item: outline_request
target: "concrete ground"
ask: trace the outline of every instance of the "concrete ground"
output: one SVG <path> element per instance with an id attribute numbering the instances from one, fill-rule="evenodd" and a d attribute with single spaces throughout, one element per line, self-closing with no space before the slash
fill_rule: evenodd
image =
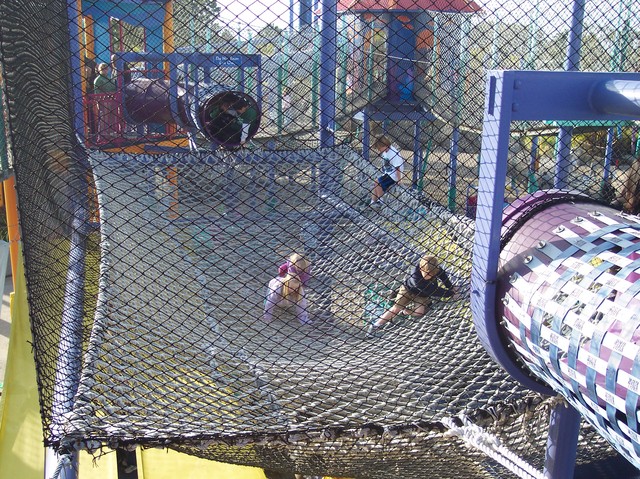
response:
<path id="1" fill-rule="evenodd" d="M 10 309 L 10 294 L 13 290 L 13 285 L 12 278 L 10 275 L 5 278 L 2 300 L 0 307 L 0 384 L 3 383 L 6 364 L 11 322 Z"/>

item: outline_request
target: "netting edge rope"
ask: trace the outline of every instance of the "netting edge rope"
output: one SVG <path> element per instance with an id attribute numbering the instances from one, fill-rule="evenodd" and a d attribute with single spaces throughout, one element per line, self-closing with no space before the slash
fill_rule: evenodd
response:
<path id="1" fill-rule="evenodd" d="M 537 469 L 501 444 L 500 438 L 490 434 L 480 427 L 472 422 L 467 416 L 462 414 L 457 418 L 444 418 L 440 421 L 449 429 L 444 434 L 445 437 L 457 437 L 464 441 L 464 443 L 484 453 L 515 474 L 522 479 L 545 479 L 545 474 Z"/>

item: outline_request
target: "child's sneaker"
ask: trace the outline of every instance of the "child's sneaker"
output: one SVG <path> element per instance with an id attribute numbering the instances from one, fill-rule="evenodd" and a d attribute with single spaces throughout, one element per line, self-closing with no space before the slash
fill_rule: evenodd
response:
<path id="1" fill-rule="evenodd" d="M 367 330 L 366 337 L 370 339 L 372 338 L 376 338 L 381 336 L 383 329 L 385 325 L 376 326 L 375 324 L 370 324 Z"/>

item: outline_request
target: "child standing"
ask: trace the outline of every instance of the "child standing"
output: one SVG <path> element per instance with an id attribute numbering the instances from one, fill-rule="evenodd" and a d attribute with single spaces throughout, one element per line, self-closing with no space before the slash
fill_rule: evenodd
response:
<path id="1" fill-rule="evenodd" d="M 387 136 L 383 135 L 376 140 L 373 146 L 381 156 L 383 161 L 382 168 L 382 175 L 375 181 L 370 204 L 377 207 L 380 204 L 382 196 L 394 185 L 400 181 L 404 170 L 404 161 L 397 146 L 393 145 L 391 141 Z"/>
<path id="2" fill-rule="evenodd" d="M 296 315 L 300 323 L 304 325 L 311 324 L 308 316 L 307 305 L 305 294 L 305 287 L 310 275 L 310 262 L 300 254 L 293 253 L 287 263 L 279 267 L 279 276 L 271 280 L 268 285 L 264 308 L 263 321 L 270 322 L 273 316 L 273 311 L 275 307 L 284 308 L 295 306 L 296 310 Z"/>
<path id="3" fill-rule="evenodd" d="M 109 65 L 106 63 L 100 63 L 98 66 L 98 75 L 95 77 L 93 87 L 94 85 L 94 93 L 107 93 L 116 91 L 116 84 L 114 80 L 108 76 Z"/>
<path id="4" fill-rule="evenodd" d="M 405 277 L 403 283 L 395 298 L 394 305 L 385 312 L 377 321 L 370 325 L 367 334 L 373 337 L 387 323 L 391 321 L 400 313 L 414 317 L 420 317 L 424 315 L 427 307 L 431 305 L 431 297 L 442 298 L 453 296 L 455 290 L 447 274 L 439 265 L 435 256 L 425 255 L 420 260 Z M 405 309 L 412 300 L 414 304 L 414 309 Z"/>

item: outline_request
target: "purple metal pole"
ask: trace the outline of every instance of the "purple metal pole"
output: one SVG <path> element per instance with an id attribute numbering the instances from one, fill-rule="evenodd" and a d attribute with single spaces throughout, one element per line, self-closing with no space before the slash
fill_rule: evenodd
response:
<path id="1" fill-rule="evenodd" d="M 640 82 L 628 80 L 609 80 L 595 85 L 591 97 L 591 102 L 593 107 L 600 113 L 609 114 L 613 113 L 628 116 L 631 118 L 640 118 Z"/>
<path id="2" fill-rule="evenodd" d="M 478 196 L 471 282 L 471 306 L 475 326 L 481 341 L 491 356 L 510 374 L 529 388 L 544 393 L 550 393 L 549 389 L 543 386 L 526 374 L 507 352 L 502 343 L 496 319 L 496 290 L 498 263 L 500 252 L 502 221 L 507 164 L 510 125 L 512 113 L 513 93 L 510 81 L 504 82 L 505 71 L 489 71 L 487 84 L 480 167 L 479 172 Z"/>
<path id="3" fill-rule="evenodd" d="M 573 407 L 563 404 L 559 404 L 552 409 L 550 416 L 549 432 L 546 449 L 544 473 L 546 478 L 553 479 L 557 478 L 561 479 L 574 477 L 575 465 L 577 450 L 576 445 L 580 428 L 581 416 Z"/>
<path id="4" fill-rule="evenodd" d="M 294 22 L 294 0 L 290 0 L 289 3 L 289 23 L 288 27 L 290 32 L 293 33 L 294 29 L 295 29 Z"/>
<path id="5" fill-rule="evenodd" d="M 337 44 L 337 0 L 322 0 L 322 18 L 320 63 L 321 67 L 320 82 L 320 141 L 321 147 L 334 147 L 335 139 L 335 83 Z"/>
<path id="6" fill-rule="evenodd" d="M 565 64 L 565 71 L 578 71 L 580 67 L 582 40 L 583 26 L 585 7 L 587 0 L 574 0 L 572 15 L 572 22 L 569 34 L 569 39 L 567 51 L 567 56 Z"/>

